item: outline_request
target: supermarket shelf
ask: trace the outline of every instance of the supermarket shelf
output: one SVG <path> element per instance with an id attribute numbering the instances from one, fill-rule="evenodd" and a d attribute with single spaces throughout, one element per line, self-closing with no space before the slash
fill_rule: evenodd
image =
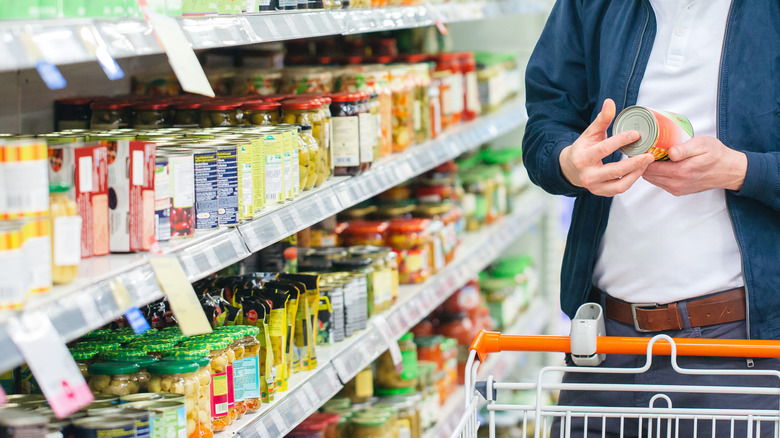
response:
<path id="1" fill-rule="evenodd" d="M 423 438 L 449 438 L 457 426 L 464 413 L 465 407 L 465 388 L 461 385 L 457 391 L 441 408 L 437 423 L 423 434 Z M 515 323 L 502 333 L 521 334 L 541 334 L 549 319 L 550 313 L 545 303 L 541 299 L 537 299 L 533 304 L 520 315 Z M 491 354 L 478 370 L 478 378 L 484 379 L 492 375 L 496 381 L 502 381 L 515 366 L 519 363 L 518 356 L 521 352 Z"/>
<path id="2" fill-rule="evenodd" d="M 278 395 L 274 402 L 264 406 L 259 413 L 245 416 L 226 431 L 216 434 L 217 438 L 237 434 L 244 438 L 266 438 L 283 436 L 317 409 L 342 388 L 342 382 L 347 382 L 388 348 L 388 343 L 396 341 L 470 279 L 474 277 L 507 247 L 541 218 L 546 209 L 545 196 L 537 190 L 529 190 L 518 199 L 519 211 L 508 217 L 480 231 L 466 235 L 454 261 L 444 269 L 425 283 L 400 287 L 398 302 L 392 308 L 380 315 L 372 316 L 366 329 L 340 343 L 317 349 L 318 367 L 314 370 L 295 374 L 290 379 L 288 391 Z"/>
<path id="3" fill-rule="evenodd" d="M 375 9 L 272 13 L 188 18 L 179 18 L 178 22 L 192 47 L 197 50 L 330 35 L 360 33 L 429 26 L 439 21 L 446 23 L 487 19 L 513 14 L 533 13 L 547 10 L 549 2 L 542 0 L 498 0 L 482 2 L 447 3 Z M 122 58 L 162 53 L 149 24 L 140 19 L 61 19 L 57 20 L 19 21 L 0 21 L 0 72 L 34 68 L 41 57 L 56 65 L 95 61 L 95 45 L 105 48 L 114 58 Z"/>

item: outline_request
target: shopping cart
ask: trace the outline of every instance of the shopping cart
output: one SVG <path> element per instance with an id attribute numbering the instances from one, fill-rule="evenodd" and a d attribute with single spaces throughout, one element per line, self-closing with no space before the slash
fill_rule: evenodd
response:
<path id="1" fill-rule="evenodd" d="M 674 407 L 668 393 L 719 394 L 756 394 L 780 397 L 780 372 L 772 370 L 709 370 L 680 368 L 677 363 L 677 356 L 706 356 L 755 358 L 780 357 L 780 342 L 774 341 L 707 339 L 673 339 L 665 335 L 658 335 L 652 338 L 635 338 L 591 336 L 589 349 L 591 354 L 578 357 L 598 362 L 599 355 L 608 354 L 647 355 L 646 365 L 636 368 L 608 368 L 593 366 L 549 366 L 540 370 L 535 382 L 521 383 L 496 382 L 491 375 L 484 381 L 476 381 L 477 369 L 488 353 L 507 351 L 560 352 L 567 353 L 583 349 L 572 344 L 573 336 L 533 336 L 511 335 L 482 331 L 471 346 L 465 374 L 466 410 L 452 437 L 476 438 L 479 427 L 479 408 L 486 400 L 489 432 L 489 438 L 495 438 L 496 411 L 519 411 L 522 418 L 517 429 L 522 431 L 522 437 L 547 437 L 553 421 L 559 421 L 560 437 L 594 436 L 594 428 L 599 431 L 595 436 L 645 437 L 754 436 L 769 436 L 780 437 L 780 411 L 755 409 L 699 409 Z M 573 372 L 578 373 L 643 373 L 651 367 L 653 355 L 669 355 L 673 368 L 680 374 L 719 375 L 727 376 L 746 375 L 774 376 L 779 384 L 774 387 L 603 384 L 583 383 L 550 383 L 549 373 Z M 556 390 L 579 391 L 613 391 L 648 392 L 653 394 L 647 407 L 546 406 L 546 395 Z M 536 392 L 535 404 L 531 405 L 504 404 L 497 402 L 500 392 L 513 390 L 530 390 Z M 603 432 L 606 421 L 619 422 L 619 435 Z M 572 424 L 585 427 L 574 430 Z M 744 430 L 738 436 L 734 430 Z M 686 425 L 680 428 L 681 421 Z"/>

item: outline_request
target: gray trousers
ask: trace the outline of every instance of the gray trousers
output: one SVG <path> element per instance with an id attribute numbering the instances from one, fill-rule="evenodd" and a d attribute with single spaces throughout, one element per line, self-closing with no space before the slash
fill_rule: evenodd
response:
<path id="1" fill-rule="evenodd" d="M 654 356 L 651 368 L 644 374 L 604 374 L 564 373 L 563 381 L 567 383 L 594 383 L 708 385 L 779 387 L 780 379 L 770 376 L 697 376 L 678 374 L 671 366 L 669 356 Z M 674 407 L 713 409 L 717 408 L 750 409 L 778 409 L 778 396 L 734 394 L 712 394 L 668 393 Z M 559 405 L 586 406 L 648 407 L 653 393 L 635 392 L 562 391 L 559 400 Z M 607 419 L 606 428 L 602 427 L 602 418 L 591 417 L 585 432 L 583 419 L 572 418 L 571 437 L 625 437 L 648 436 L 647 419 L 640 428 L 638 420 L 624 419 L 622 436 L 619 418 Z M 691 357 L 678 356 L 678 365 L 683 368 L 728 369 L 746 370 L 751 369 L 780 370 L 780 359 L 753 359 L 754 366 L 749 368 L 746 358 Z M 682 330 L 662 332 L 674 338 L 705 338 L 746 339 L 746 322 L 739 321 L 704 327 L 686 328 Z M 712 421 L 698 421 L 697 434 L 693 434 L 693 420 L 680 420 L 679 430 L 673 420 L 670 437 L 712 437 Z M 608 336 L 633 337 L 651 337 L 660 333 L 644 333 L 635 331 L 634 327 L 607 318 L 606 331 Z M 601 367 L 640 367 L 646 363 L 646 356 L 620 355 L 608 355 Z M 746 421 L 734 422 L 734 432 L 732 436 L 730 421 L 717 421 L 715 437 L 747 437 Z M 770 422 L 761 422 L 761 437 L 774 437 L 776 425 Z M 657 425 L 653 424 L 653 436 L 667 437 L 667 426 L 664 422 L 660 436 Z M 560 421 L 556 420 L 553 424 L 551 437 L 560 437 Z M 657 400 L 655 406 L 666 407 L 664 400 Z M 567 354 L 567 366 L 575 366 Z M 758 436 L 755 423 L 752 436 Z M 681 313 L 686 309 L 681 305 Z M 687 322 L 687 315 L 682 319 Z"/>

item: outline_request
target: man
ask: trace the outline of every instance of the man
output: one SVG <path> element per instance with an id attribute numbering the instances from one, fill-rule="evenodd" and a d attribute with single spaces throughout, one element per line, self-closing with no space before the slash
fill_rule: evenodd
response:
<path id="1" fill-rule="evenodd" d="M 769 0 L 558 0 L 529 62 L 526 79 L 529 118 L 524 139 L 524 160 L 532 181 L 551 193 L 577 197 L 562 270 L 561 306 L 570 317 L 584 301 L 598 301 L 605 307 L 608 336 L 654 336 L 780 339 L 780 222 L 780 1 Z M 669 148 L 669 161 L 654 162 L 649 153 L 626 159 L 617 149 L 638 139 L 639 132 L 631 131 L 609 136 L 615 114 L 633 104 L 687 115 L 694 128 L 694 139 Z M 656 361 L 651 371 L 642 376 L 566 375 L 567 381 L 778 386 L 778 378 L 679 377 L 666 360 Z M 777 398 L 734 397 L 670 394 L 674 406 L 756 408 L 777 409 Z M 648 406 L 650 393 L 590 394 L 562 393 L 561 404 Z M 768 359 L 679 358 L 680 366 L 699 368 L 780 369 L 780 360 Z M 604 366 L 632 367 L 644 364 L 644 357 L 610 356 Z M 601 421 L 590 421 L 590 431 L 601 437 Z M 728 426 L 719 423 L 717 435 L 728 434 Z M 772 425 L 764 425 L 762 432 L 774 433 Z M 614 432 L 617 423 L 607 425 Z"/>

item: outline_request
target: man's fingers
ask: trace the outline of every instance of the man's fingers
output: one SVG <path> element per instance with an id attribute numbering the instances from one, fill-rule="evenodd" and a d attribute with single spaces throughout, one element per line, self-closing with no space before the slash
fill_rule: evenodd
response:
<path id="1" fill-rule="evenodd" d="M 640 169 L 644 170 L 652 163 L 654 159 L 652 155 L 648 154 L 642 154 L 617 162 L 605 164 L 598 169 L 597 178 L 601 181 L 608 181 L 622 178 L 635 171 Z"/>
<path id="2" fill-rule="evenodd" d="M 592 145 L 588 149 L 589 158 L 596 160 L 600 160 L 610 155 L 620 148 L 633 142 L 639 139 L 641 135 L 636 131 L 630 130 L 615 135 Z"/>
<path id="3" fill-rule="evenodd" d="M 627 174 L 620 179 L 605 182 L 592 189 L 591 192 L 597 195 L 602 196 L 611 197 L 625 192 L 641 177 L 645 169 L 644 167 L 633 171 Z"/>
<path id="4" fill-rule="evenodd" d="M 668 156 L 671 161 L 679 161 L 706 153 L 707 149 L 704 143 L 694 139 L 695 140 L 690 140 L 684 143 L 672 146 L 668 151 Z"/>
<path id="5" fill-rule="evenodd" d="M 596 118 L 583 133 L 583 136 L 592 137 L 605 136 L 605 132 L 614 119 L 616 110 L 615 104 L 612 99 L 606 99 L 604 102 L 601 110 Z"/>

